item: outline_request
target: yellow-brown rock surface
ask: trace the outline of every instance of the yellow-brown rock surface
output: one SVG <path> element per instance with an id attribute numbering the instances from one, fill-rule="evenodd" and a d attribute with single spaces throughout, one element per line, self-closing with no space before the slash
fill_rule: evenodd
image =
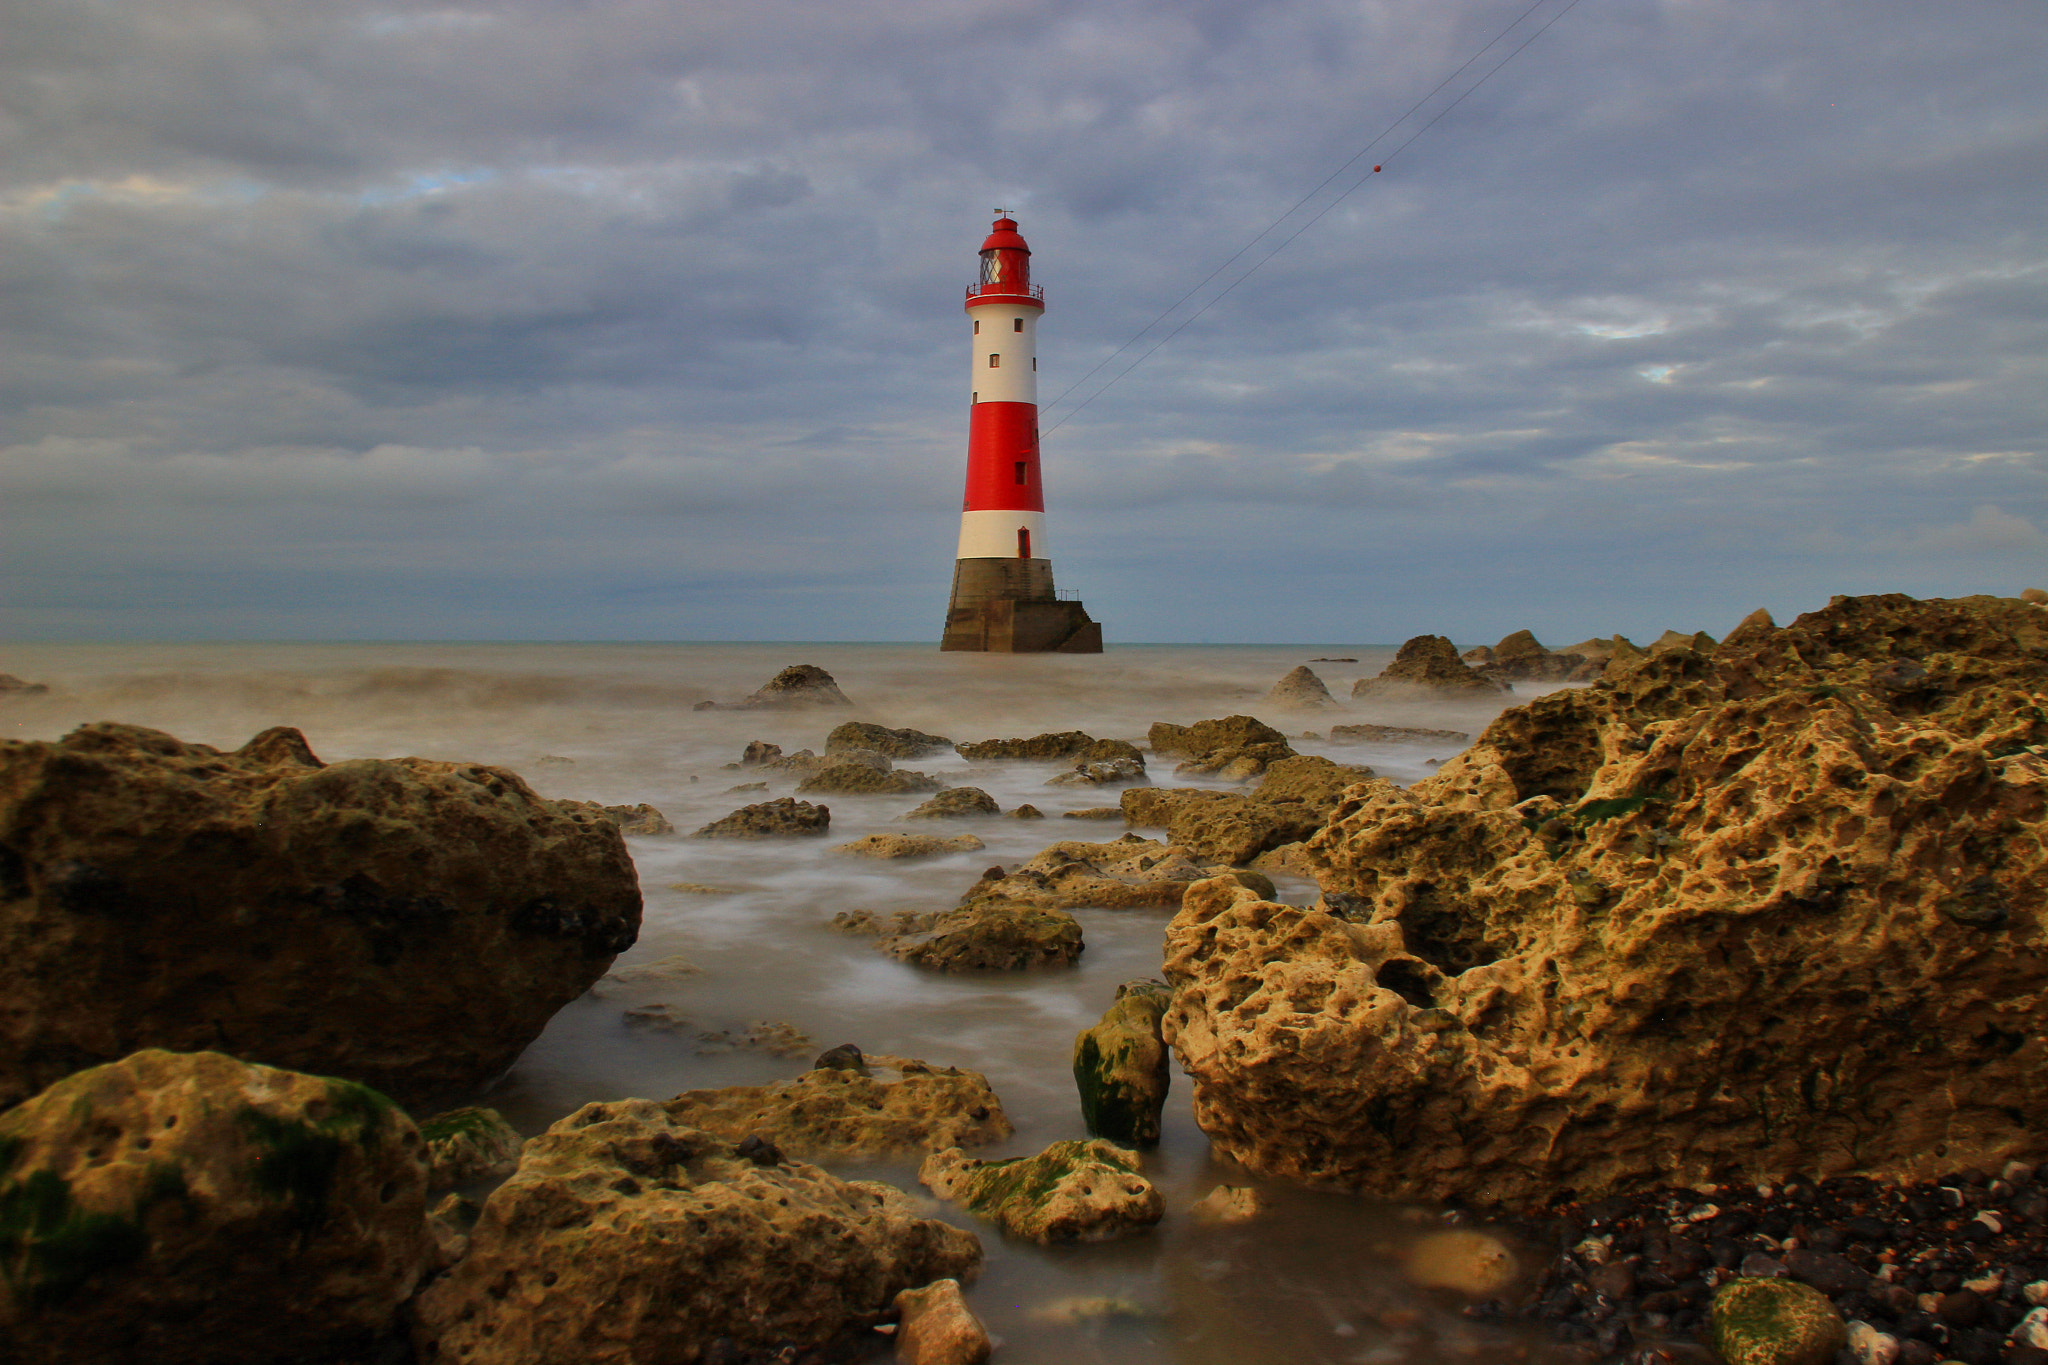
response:
<path id="1" fill-rule="evenodd" d="M 336 1358 L 388 1334 L 433 1253 L 425 1220 L 427 1178 L 417 1129 L 390 1101 L 361 1085 L 244 1063 L 220 1053 L 149 1050 L 68 1077 L 0 1117 L 0 1357 L 16 1365 L 212 1365 L 217 1362 Z"/>
<path id="2" fill-rule="evenodd" d="M 0 1104 L 12 1102 L 74 1071 L 148 1047 L 223 1050 L 251 1061 L 361 1081 L 406 1101 L 484 1083 L 502 1073 L 560 1007 L 584 992 L 637 936 L 642 898 L 623 838 L 599 809 L 543 801 L 516 775 L 500 768 L 409 758 L 321 763 L 295 729 L 270 729 L 231 753 L 133 725 L 97 722 L 54 742 L 0 740 Z"/>
<path id="3" fill-rule="evenodd" d="M 2037 1143 L 2048 1109 L 2039 1078 L 2048 1059 L 2047 855 L 2048 611 L 2010 598 L 1928 601 L 1890 596 L 1839 600 L 1781 630 L 1759 613 L 1709 653 L 1682 646 L 1619 665 L 1596 687 L 1555 693 L 1501 714 L 1471 749 L 1407 791 L 1379 781 L 1352 790 L 1307 847 L 1328 895 L 1349 917 L 1271 904 L 1222 879 L 1196 884 L 1169 930 L 1167 975 L 1179 988 L 1165 1031 L 1193 1080 L 1197 1119 L 1222 1151 L 1258 1171 L 1386 1194 L 1512 1203 L 1649 1184 L 1857 1169 L 1908 1177 L 1998 1162 Z"/>
<path id="4" fill-rule="evenodd" d="M 760 1136 L 791 1156 L 813 1159 L 868 1159 L 904 1153 L 984 1145 L 1006 1139 L 1014 1132 L 984 1074 L 955 1067 L 934 1067 L 915 1059 L 868 1053 L 861 1067 L 823 1067 L 772 1085 L 689 1091 L 664 1103 L 663 1109 L 677 1121 L 735 1141 Z"/>
<path id="5" fill-rule="evenodd" d="M 637 1099 L 585 1106 L 527 1143 L 517 1172 L 490 1195 L 470 1236 L 470 1252 L 414 1300 L 415 1336 L 423 1360 L 481 1365 L 575 1362 L 586 1365 L 698 1360 L 709 1343 L 724 1336 L 743 1349 L 785 1342 L 812 1345 L 883 1317 L 899 1292 L 945 1277 L 971 1281 L 982 1257 L 975 1235 L 912 1212 L 907 1195 L 885 1184 L 840 1180 L 815 1166 L 781 1160 L 757 1147 L 750 1156 L 723 1139 L 678 1123 L 653 1102 Z"/>

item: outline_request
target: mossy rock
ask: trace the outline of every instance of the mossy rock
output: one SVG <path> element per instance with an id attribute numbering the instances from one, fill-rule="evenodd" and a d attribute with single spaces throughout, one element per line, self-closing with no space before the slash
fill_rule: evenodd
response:
<path id="1" fill-rule="evenodd" d="M 919 1179 L 936 1192 L 993 1221 L 1010 1234 L 1048 1245 L 1107 1240 L 1141 1232 L 1158 1222 L 1164 1211 L 1163 1198 L 1141 1173 L 1138 1155 L 1101 1139 L 1058 1141 L 1034 1156 L 987 1163 L 968 1157 L 958 1147 L 931 1155 L 920 1168 Z"/>
<path id="2" fill-rule="evenodd" d="M 425 1144 L 431 1190 L 447 1189 L 472 1180 L 509 1175 L 516 1166 L 523 1138 L 499 1113 L 491 1108 L 470 1106 L 451 1110 L 421 1122 L 420 1132 Z"/>
<path id="3" fill-rule="evenodd" d="M 1727 1365 L 1828 1365 L 1847 1344 L 1846 1324 L 1836 1307 L 1819 1289 L 1791 1279 L 1746 1277 L 1730 1281 L 1715 1294 L 1709 1308 L 1708 1342 Z"/>
<path id="4" fill-rule="evenodd" d="M 1170 1060 L 1161 1035 L 1161 1021 L 1171 998 L 1171 989 L 1157 981 L 1138 981 L 1119 986 L 1118 998 L 1097 1024 L 1076 1036 L 1072 1065 L 1084 1121 L 1090 1134 L 1129 1146 L 1150 1147 L 1159 1141 L 1161 1115 L 1170 1084 Z"/>

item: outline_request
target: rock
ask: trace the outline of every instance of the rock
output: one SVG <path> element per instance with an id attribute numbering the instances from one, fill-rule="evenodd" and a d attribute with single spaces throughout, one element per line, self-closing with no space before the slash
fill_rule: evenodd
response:
<path id="1" fill-rule="evenodd" d="M 947 784 L 922 772 L 891 769 L 888 758 L 859 751 L 843 752 L 828 756 L 826 763 L 801 780 L 797 787 L 798 794 L 907 794 L 938 791 Z"/>
<path id="2" fill-rule="evenodd" d="M 1216 776 L 1227 781 L 1245 781 L 1262 773 L 1269 763 L 1292 756 L 1294 752 L 1281 732 L 1249 716 L 1235 715 L 1218 720 L 1201 721 L 1186 727 L 1160 722 L 1150 726 L 1148 741 L 1155 754 L 1185 756 L 1186 760 L 1175 768 L 1178 776 Z"/>
<path id="3" fill-rule="evenodd" d="M 1045 785 L 1056 786 L 1103 786 L 1145 781 L 1147 772 L 1141 758 L 1119 757 L 1111 759 L 1078 763 L 1074 768 L 1048 779 Z"/>
<path id="4" fill-rule="evenodd" d="M 212 1365 L 224 1361 L 328 1358 L 385 1336 L 435 1253 L 426 1226 L 426 1176 L 417 1129 L 388 1099 L 361 1085 L 245 1063 L 219 1053 L 149 1050 L 71 1075 L 1 1116 L 0 1257 L 11 1292 L 0 1294 L 0 1327 L 10 1365 Z"/>
<path id="5" fill-rule="evenodd" d="M 1042 812 L 1032 805 L 1026 803 L 1018 806 L 1009 813 L 1009 818 L 1021 820 L 1032 820 L 1045 818 Z"/>
<path id="6" fill-rule="evenodd" d="M 795 709 L 848 706 L 853 704 L 842 692 L 831 675 L 821 668 L 809 664 L 787 667 L 738 705 L 743 709 Z"/>
<path id="7" fill-rule="evenodd" d="M 1451 1290 L 1477 1298 L 1493 1297 L 1512 1284 L 1520 1272 L 1514 1253 L 1498 1238 L 1478 1230 L 1454 1229 L 1425 1234 L 1408 1247 L 1402 1258 L 1403 1275 L 1420 1287 Z"/>
<path id="8" fill-rule="evenodd" d="M 1160 1194 L 1140 1173 L 1138 1156 L 1103 1139 L 1055 1142 L 1036 1156 L 992 1162 L 971 1158 L 957 1148 L 934 1153 L 919 1168 L 918 1179 L 934 1193 L 996 1223 L 1011 1234 L 1047 1245 L 1108 1240 L 1141 1232 L 1159 1221 L 1165 1208 Z"/>
<path id="9" fill-rule="evenodd" d="M 984 842 L 971 834 L 948 837 L 908 834 L 883 833 L 872 835 L 835 847 L 832 851 L 880 859 L 917 859 L 985 849 Z"/>
<path id="10" fill-rule="evenodd" d="M 890 729 L 872 723 L 852 721 L 837 726 L 828 734 L 825 747 L 828 754 L 846 750 L 864 750 L 880 753 L 892 759 L 915 759 L 953 752 L 954 745 L 948 738 L 911 729 Z"/>
<path id="11" fill-rule="evenodd" d="M 1839 1253 L 1819 1251 L 1801 1247 L 1785 1253 L 1783 1261 L 1791 1277 L 1814 1286 L 1831 1299 L 1853 1292 L 1866 1291 L 1872 1282 L 1871 1276 Z"/>
<path id="12" fill-rule="evenodd" d="M 1251 1221 L 1270 1210 L 1271 1203 L 1255 1188 L 1219 1185 L 1190 1207 L 1189 1212 L 1197 1223 L 1212 1226 L 1236 1224 Z"/>
<path id="13" fill-rule="evenodd" d="M 1124 792 L 1120 808 L 1128 823 L 1143 827 L 1167 827 L 1170 841 L 1198 858 L 1230 864 L 1248 863 L 1267 850 L 1304 840 L 1323 826 L 1345 788 L 1374 778 L 1370 768 L 1340 765 L 1318 756 L 1293 756 L 1268 765 L 1265 777 L 1249 795 L 1201 789 L 1155 787 Z"/>
<path id="14" fill-rule="evenodd" d="M 903 1365 L 985 1365 L 994 1347 L 984 1326 L 966 1305 L 959 1282 L 948 1277 L 918 1289 L 900 1291 L 891 1306 L 899 1318 L 895 1341 L 895 1359 Z"/>
<path id="15" fill-rule="evenodd" d="M 1270 689 L 1264 700 L 1266 705 L 1289 710 L 1306 710 L 1335 708 L 1338 704 L 1320 678 L 1304 664 L 1293 669 Z"/>
<path id="16" fill-rule="evenodd" d="M 127 724 L 84 725 L 58 742 L 0 740 L 0 933 L 10 947 L 0 963 L 0 1104 L 11 1103 L 73 1071 L 147 1047 L 229 1049 L 247 1060 L 359 1080 L 406 1100 L 477 1087 L 503 1073 L 560 1007 L 583 993 L 636 938 L 642 905 L 636 874 L 619 832 L 606 818 L 541 799 L 515 774 L 491 767 L 413 759 L 319 762 L 296 730 L 270 729 L 231 753 Z"/>
<path id="17" fill-rule="evenodd" d="M 1509 635 L 1491 650 L 1489 660 L 1474 670 L 1483 677 L 1499 682 L 1520 681 L 1564 681 L 1580 670 L 1588 660 L 1584 655 L 1553 652 L 1542 646 L 1531 632 L 1524 630 Z"/>
<path id="18" fill-rule="evenodd" d="M 1788 1279 L 1737 1278 L 1722 1285 L 1711 1300 L 1706 1339 L 1726 1365 L 1829 1365 L 1848 1342 L 1842 1314 L 1823 1294 L 1807 1285 Z"/>
<path id="19" fill-rule="evenodd" d="M 0 696 L 16 696 L 43 695 L 49 692 L 48 685 L 40 683 L 30 683 L 10 674 L 0 674 Z"/>
<path id="20" fill-rule="evenodd" d="M 428 1188 L 438 1191 L 476 1180 L 504 1178 L 515 1168 L 524 1138 L 494 1109 L 471 1106 L 447 1111 L 421 1122 L 419 1128 L 428 1169 Z"/>
<path id="21" fill-rule="evenodd" d="M 2048 1118 L 2029 1021 L 2048 1007 L 2048 928 L 2038 893 L 2048 856 L 2031 834 L 2048 814 L 2048 764 L 2033 765 L 2033 748 L 2048 742 L 2048 624 L 2032 606 L 1994 597 L 1925 602 L 1888 596 L 1842 599 L 1783 628 L 1752 621 L 1706 654 L 1687 646 L 1621 665 L 1594 687 L 1557 692 L 1503 712 L 1470 749 L 1406 791 L 1376 780 L 1351 789 L 1306 847 L 1333 913 L 1277 906 L 1218 881 L 1192 886 L 1168 932 L 1167 977 L 1178 989 L 1164 1028 L 1193 1084 L 1195 1116 L 1219 1153 L 1261 1174 L 1403 1198 L 1532 1205 L 1567 1187 L 1590 1199 L 1619 1189 L 1767 1180 L 1799 1168 L 1917 1178 L 2028 1155 Z M 1922 662 L 1927 681 L 1900 692 L 1873 681 L 1897 657 Z M 1876 1045 L 1891 1037 L 1942 1041 L 1941 1051 Z"/>
<path id="22" fill-rule="evenodd" d="M 1080 923 L 1062 910 L 1050 908 L 980 906 L 911 916 L 895 925 L 893 934 L 877 944 L 880 952 L 915 966 L 938 971 L 1009 971 L 1073 964 L 1084 948 Z"/>
<path id="23" fill-rule="evenodd" d="M 956 747 L 965 759 L 976 762 L 991 760 L 1056 760 L 1073 758 L 1097 742 L 1093 737 L 1079 731 L 1040 734 L 1030 738 L 1001 739 L 966 743 Z"/>
<path id="24" fill-rule="evenodd" d="M 768 782 L 741 783 L 726 789 L 723 794 L 732 795 L 767 791 L 769 786 Z"/>
<path id="25" fill-rule="evenodd" d="M 1177 907 L 1186 887 L 1209 873 L 1183 849 L 1134 836 L 1106 844 L 1064 839 L 1049 846 L 1008 875 L 994 868 L 963 895 L 962 907 L 989 906 L 1011 909 L 1032 909 Z"/>
<path id="26" fill-rule="evenodd" d="M 1403 643 L 1394 659 L 1376 678 L 1357 680 L 1351 694 L 1353 700 L 1465 695 L 1485 696 L 1510 690 L 1503 684 L 1483 676 L 1461 660 L 1452 642 L 1441 636 L 1417 636 Z"/>
<path id="27" fill-rule="evenodd" d="M 781 746 L 759 740 L 748 742 L 740 761 L 742 767 L 768 764 L 784 756 Z"/>
<path id="28" fill-rule="evenodd" d="M 736 894 L 734 889 L 699 883 L 679 882 L 666 884 L 666 889 L 684 894 L 697 895 L 727 895 Z"/>
<path id="29" fill-rule="evenodd" d="M 480 1365 L 591 1360 L 597 1342 L 609 1360 L 699 1360 L 719 1337 L 743 1349 L 822 1344 L 844 1330 L 877 1322 L 900 1291 L 945 1277 L 972 1278 L 981 1260 L 977 1238 L 936 1220 L 916 1217 L 903 1193 L 878 1183 L 841 1180 L 812 1165 L 757 1160 L 733 1143 L 678 1123 L 651 1101 L 637 1099 L 585 1106 L 528 1143 L 516 1173 L 490 1195 L 470 1236 L 470 1253 L 414 1300 L 415 1341 L 422 1359 Z"/>
<path id="30" fill-rule="evenodd" d="M 1061 818 L 1079 820 L 1120 821 L 1124 818 L 1120 807 L 1087 807 L 1061 812 Z"/>
<path id="31" fill-rule="evenodd" d="M 1359 724 L 1334 726 L 1329 733 L 1329 739 L 1336 743 L 1359 743 L 1440 741 L 1463 744 L 1471 739 L 1469 732 L 1411 727 Z"/>
<path id="32" fill-rule="evenodd" d="M 903 819 L 964 818 L 1001 815 L 1001 810 L 998 804 L 988 793 L 977 787 L 966 786 L 948 788 L 937 793 L 907 813 Z"/>
<path id="33" fill-rule="evenodd" d="M 794 1079 L 758 1086 L 689 1091 L 661 1106 L 672 1119 L 735 1141 L 751 1135 L 770 1141 L 789 1155 L 812 1160 L 865 1160 L 952 1147 L 975 1147 L 1006 1140 L 1013 1130 L 985 1076 L 955 1067 L 936 1068 L 914 1059 L 859 1052 L 855 1066 L 821 1066 Z"/>
<path id="34" fill-rule="evenodd" d="M 656 836 L 676 833 L 675 828 L 658 809 L 648 804 L 604 806 L 594 802 L 563 800 L 555 803 L 560 808 L 587 811 L 610 822 L 624 834 L 638 836 Z"/>
<path id="35" fill-rule="evenodd" d="M 1088 1133 L 1126 1146 L 1147 1147 L 1158 1144 L 1160 1119 L 1170 1083 L 1170 1060 L 1160 1033 L 1160 1020 L 1171 1000 L 1171 990 L 1162 982 L 1143 980 L 1119 985 L 1115 1002 L 1098 1023 L 1077 1035 L 1071 1064 Z"/>
<path id="36" fill-rule="evenodd" d="M 695 831 L 691 838 L 751 839 L 819 836 L 829 830 L 830 814 L 829 806 L 798 801 L 791 797 L 783 797 L 770 801 L 746 806 Z"/>
<path id="37" fill-rule="evenodd" d="M 2048 604 L 2048 591 L 2037 587 L 2022 590 L 2020 594 L 2020 600 L 2037 605 Z"/>
<path id="38" fill-rule="evenodd" d="M 1866 1322 L 1852 1321 L 1846 1324 L 1847 1349 L 1854 1355 L 1859 1365 L 1894 1365 L 1900 1355 L 1900 1342 L 1896 1337 L 1881 1331 Z"/>

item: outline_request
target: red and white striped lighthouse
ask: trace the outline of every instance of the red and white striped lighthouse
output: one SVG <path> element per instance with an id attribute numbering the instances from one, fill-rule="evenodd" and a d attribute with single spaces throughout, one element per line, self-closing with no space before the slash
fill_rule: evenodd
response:
<path id="1" fill-rule="evenodd" d="M 1043 290 L 1030 282 L 1030 251 L 1012 218 L 1000 212 L 981 248 L 979 280 L 966 291 L 966 311 L 971 322 L 970 420 L 967 477 L 954 582 L 941 650 L 1100 653 L 1102 632 L 1077 599 L 1061 601 L 1053 583 L 1047 543 L 1038 433 L 1035 330 L 1044 311 Z"/>

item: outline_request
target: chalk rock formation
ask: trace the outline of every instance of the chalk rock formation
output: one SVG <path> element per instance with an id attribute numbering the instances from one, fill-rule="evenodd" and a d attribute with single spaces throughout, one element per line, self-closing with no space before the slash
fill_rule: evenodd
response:
<path id="1" fill-rule="evenodd" d="M 828 806 L 783 797 L 770 801 L 746 806 L 700 828 L 692 834 L 692 838 L 755 839 L 824 835 L 829 829 L 830 811 Z"/>
<path id="2" fill-rule="evenodd" d="M 834 916 L 833 926 L 845 932 L 879 937 L 879 951 L 915 966 L 938 971 L 1008 971 L 1073 964 L 1084 947 L 1080 922 L 1060 909 L 984 903 L 940 912 L 899 912 L 886 918 L 862 909 Z"/>
<path id="3" fill-rule="evenodd" d="M 1270 689 L 1265 699 L 1266 705 L 1291 710 L 1310 710 L 1335 708 L 1338 703 L 1318 676 L 1306 664 L 1293 669 Z"/>
<path id="4" fill-rule="evenodd" d="M 1187 886 L 1210 873 L 1183 850 L 1133 835 L 1106 844 L 1066 839 L 1048 846 L 1011 873 L 993 867 L 962 896 L 961 905 L 1022 909 L 1177 907 Z"/>
<path id="5" fill-rule="evenodd" d="M 740 704 L 745 709 L 796 709 L 849 706 L 853 704 L 840 689 L 831 675 L 823 669 L 812 665 L 796 665 L 784 669 Z"/>
<path id="6" fill-rule="evenodd" d="M 978 851 L 985 847 L 984 842 L 972 834 L 949 837 L 929 835 L 883 833 L 871 835 L 834 847 L 835 852 L 888 860 L 927 858 L 961 852 Z"/>
<path id="7" fill-rule="evenodd" d="M 1482 675 L 1461 659 L 1454 645 L 1446 637 L 1427 635 L 1410 638 L 1400 647 L 1394 660 L 1375 678 L 1358 680 L 1353 686 L 1352 699 L 1401 699 L 1499 694 L 1510 689 Z"/>
<path id="8" fill-rule="evenodd" d="M 483 1083 L 504 1071 L 561 1006 L 581 994 L 636 937 L 642 905 L 636 875 L 619 833 L 605 817 L 540 799 L 518 776 L 498 768 L 406 758 L 321 764 L 295 729 L 270 729 L 231 753 L 127 724 L 85 725 L 58 742 L 0 741 L 0 999 L 0 1103 L 10 1103 L 71 1072 L 146 1047 L 226 1049 L 253 1061 L 359 1080 L 406 1099 Z"/>
<path id="9" fill-rule="evenodd" d="M 1161 1114 L 1170 1084 L 1169 1056 L 1161 1035 L 1160 1021 L 1171 999 L 1171 989 L 1161 982 L 1145 980 L 1120 984 L 1115 1001 L 1097 1024 L 1077 1035 L 1071 1064 L 1088 1133 L 1127 1146 L 1154 1146 L 1159 1140 Z"/>
<path id="10" fill-rule="evenodd" d="M 1337 915 L 1264 903 L 1233 883 L 1195 885 L 1169 931 L 1167 977 L 1180 987 L 1165 1032 L 1194 1081 L 1196 1116 L 1220 1150 L 1262 1172 L 1400 1196 L 1519 1203 L 1550 1194 L 1857 1168 L 1914 1179 L 1967 1165 L 1990 1169 L 2038 1144 L 2048 1105 L 2037 1079 L 2048 1058 L 2047 1013 L 2048 621 L 2029 605 L 1991 597 L 1922 602 L 1899 596 L 1842 598 L 1780 630 L 1759 612 L 1710 653 L 1679 646 L 1502 714 L 1470 749 L 1406 791 L 1378 781 L 1353 790 L 1307 847 Z"/>
<path id="11" fill-rule="evenodd" d="M 737 1141 L 756 1136 L 790 1156 L 808 1159 L 871 1159 L 946 1148 L 983 1146 L 1009 1138 L 1014 1131 L 985 1075 L 955 1067 L 936 1068 L 916 1059 L 853 1052 L 857 1060 L 847 1066 L 822 1066 L 793 1079 L 767 1085 L 684 1092 L 661 1106 L 673 1120 Z"/>
<path id="12" fill-rule="evenodd" d="M 471 1106 L 448 1111 L 421 1122 L 418 1129 L 424 1144 L 423 1156 L 428 1165 L 429 1189 L 441 1191 L 472 1180 L 507 1177 L 514 1168 L 524 1139 L 495 1109 Z"/>
<path id="13" fill-rule="evenodd" d="M 1001 807 L 985 790 L 974 787 L 953 787 L 941 791 L 905 814 L 904 819 L 965 818 L 1001 815 Z"/>
<path id="14" fill-rule="evenodd" d="M 959 753 L 969 761 L 1008 760 L 1046 761 L 1072 758 L 1097 743 L 1093 737 L 1079 731 L 1044 733 L 1030 738 L 999 739 L 965 743 L 958 746 Z"/>
<path id="15" fill-rule="evenodd" d="M 470 1235 L 470 1253 L 417 1297 L 415 1339 L 424 1359 L 479 1365 L 593 1360 L 694 1361 L 721 1336 L 745 1350 L 788 1342 L 812 1346 L 883 1317 L 898 1292 L 945 1277 L 972 1279 L 982 1256 L 974 1235 L 913 1214 L 904 1194 L 884 1184 L 840 1180 L 813 1166 L 781 1160 L 763 1143 L 746 1149 L 677 1122 L 650 1100 L 586 1105 L 528 1143 L 517 1172 L 491 1195 Z"/>
<path id="16" fill-rule="evenodd" d="M 948 738 L 911 729 L 890 729 L 873 723 L 852 721 L 836 726 L 827 736 L 825 751 L 829 754 L 846 750 L 865 750 L 882 754 L 892 759 L 917 759 L 953 752 L 954 744 Z"/>
<path id="17" fill-rule="evenodd" d="M 1187 788 L 1148 788 L 1124 792 L 1121 803 L 1125 818 L 1134 826 L 1167 828 L 1169 841 L 1200 860 L 1243 865 L 1269 850 L 1306 839 L 1326 822 L 1344 788 L 1374 778 L 1371 768 L 1338 764 L 1319 756 L 1293 756 L 1271 764 L 1251 794 Z"/>
<path id="18" fill-rule="evenodd" d="M 1144 1231 L 1164 1216 L 1163 1198 L 1141 1174 L 1137 1154 L 1100 1139 L 1058 1141 L 1035 1156 L 998 1161 L 973 1159 L 957 1148 L 934 1153 L 922 1163 L 917 1178 L 940 1197 L 990 1219 L 1014 1235 L 1049 1245 L 1108 1240 Z"/>
<path id="19" fill-rule="evenodd" d="M 1259 775 L 1269 763 L 1293 756 L 1294 752 L 1281 732 L 1249 716 L 1235 715 L 1221 719 L 1201 721 L 1187 727 L 1162 722 L 1151 725 L 1147 740 L 1155 754 L 1183 756 L 1185 760 L 1175 769 L 1177 776 L 1213 776 L 1225 781 L 1242 782 Z"/>
<path id="20" fill-rule="evenodd" d="M 71 1075 L 0 1117 L 0 1264 L 11 1292 L 0 1293 L 0 1330 L 7 1360 L 22 1365 L 214 1365 L 221 1361 L 331 1358 L 387 1334 L 433 1254 L 425 1223 L 426 1174 L 417 1130 L 389 1100 L 360 1085 L 244 1063 L 218 1053 L 151 1050 Z"/>

